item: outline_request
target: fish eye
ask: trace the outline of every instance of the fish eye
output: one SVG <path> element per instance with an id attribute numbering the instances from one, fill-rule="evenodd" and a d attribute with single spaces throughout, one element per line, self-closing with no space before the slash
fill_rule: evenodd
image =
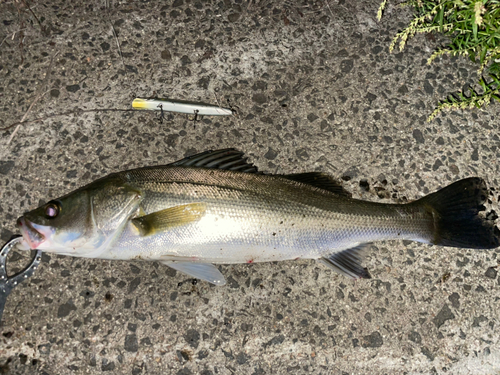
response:
<path id="1" fill-rule="evenodd" d="M 45 215 L 47 219 L 51 219 L 57 217 L 60 211 L 60 206 L 58 202 L 52 201 L 45 206 Z"/>

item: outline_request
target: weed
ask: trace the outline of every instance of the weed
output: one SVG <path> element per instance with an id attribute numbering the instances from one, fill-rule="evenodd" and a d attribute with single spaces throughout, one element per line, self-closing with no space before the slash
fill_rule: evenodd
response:
<path id="1" fill-rule="evenodd" d="M 442 55 L 459 56 L 467 56 L 474 62 L 479 63 L 478 73 L 481 77 L 477 84 L 479 91 L 471 87 L 466 90 L 450 96 L 439 104 L 427 120 L 431 121 L 440 111 L 447 109 L 463 109 L 475 107 L 479 108 L 487 106 L 492 100 L 500 101 L 500 0 L 409 0 L 401 5 L 413 7 L 415 11 L 414 18 L 407 27 L 395 36 L 390 46 L 390 52 L 394 49 L 399 40 L 399 49 L 403 50 L 408 40 L 418 33 L 428 33 L 439 32 L 449 37 L 450 41 L 447 46 L 434 52 L 428 59 L 429 64 Z M 378 19 L 380 20 L 388 0 L 383 0 L 378 10 Z"/>

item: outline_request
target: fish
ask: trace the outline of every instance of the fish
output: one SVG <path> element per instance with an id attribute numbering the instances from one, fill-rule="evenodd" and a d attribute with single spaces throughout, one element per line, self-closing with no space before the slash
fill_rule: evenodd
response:
<path id="1" fill-rule="evenodd" d="M 226 281 L 216 265 L 307 259 L 314 259 L 341 274 L 354 279 L 370 278 L 370 274 L 362 263 L 373 242 L 402 239 L 443 246 L 477 249 L 493 249 L 500 245 L 500 231 L 494 222 L 481 215 L 488 195 L 485 181 L 477 177 L 463 179 L 410 203 L 390 204 L 355 199 L 331 176 L 322 172 L 290 174 L 270 174 L 260 172 L 241 151 L 233 149 L 206 151 L 166 165 L 146 167 L 113 173 L 28 212 L 16 221 L 23 239 L 17 244 L 20 250 L 34 249 L 63 255 L 111 260 L 135 260 L 158 261 L 184 274 L 217 285 L 224 285 Z"/>

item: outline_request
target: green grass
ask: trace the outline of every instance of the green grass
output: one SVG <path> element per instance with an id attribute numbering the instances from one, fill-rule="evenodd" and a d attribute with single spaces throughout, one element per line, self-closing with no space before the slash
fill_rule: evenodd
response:
<path id="1" fill-rule="evenodd" d="M 481 77 L 476 85 L 477 89 L 470 86 L 468 90 L 451 95 L 440 103 L 427 120 L 430 121 L 443 110 L 456 109 L 479 108 L 484 107 L 494 100 L 500 101 L 500 0 L 409 0 L 401 5 L 414 7 L 414 17 L 407 27 L 395 36 L 390 47 L 391 52 L 399 42 L 399 49 L 403 50 L 408 40 L 418 33 L 430 33 L 439 32 L 449 37 L 450 42 L 446 47 L 435 51 L 428 59 L 429 64 L 439 57 L 444 55 L 469 57 L 472 61 L 478 64 L 478 73 Z M 378 11 L 378 19 L 380 20 L 388 0 L 383 0 Z"/>

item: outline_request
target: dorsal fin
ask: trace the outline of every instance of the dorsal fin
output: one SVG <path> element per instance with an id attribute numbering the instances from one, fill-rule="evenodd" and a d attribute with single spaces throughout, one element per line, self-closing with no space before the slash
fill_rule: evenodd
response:
<path id="1" fill-rule="evenodd" d="M 195 167 L 199 168 L 220 169 L 250 173 L 258 173 L 257 167 L 246 161 L 246 158 L 243 152 L 230 148 L 227 149 L 217 150 L 211 150 L 190 156 L 170 164 L 170 166 Z"/>
<path id="2" fill-rule="evenodd" d="M 305 173 L 286 175 L 282 175 L 281 177 L 306 184 L 329 191 L 336 194 L 350 198 L 352 197 L 351 193 L 350 193 L 343 188 L 340 183 L 335 180 L 327 174 L 320 172 L 309 172 Z"/>

